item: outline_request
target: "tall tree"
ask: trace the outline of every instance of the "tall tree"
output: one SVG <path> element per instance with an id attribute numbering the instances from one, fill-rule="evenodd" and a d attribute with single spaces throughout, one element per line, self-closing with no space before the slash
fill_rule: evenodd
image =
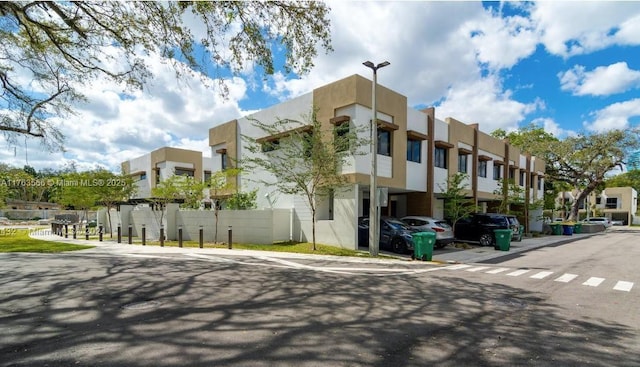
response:
<path id="1" fill-rule="evenodd" d="M 142 55 L 159 55 L 172 64 L 179 80 L 187 74 L 201 75 L 214 73 L 220 93 L 227 95 L 225 73 L 229 71 L 236 75 L 255 64 L 266 74 L 273 74 L 276 68 L 274 60 L 275 45 L 281 44 L 285 53 L 285 71 L 303 75 L 311 69 L 319 46 L 330 52 L 329 8 L 321 1 L 146 1 L 124 2 L 117 1 L 95 2 L 60 1 L 2 1 L 0 5 L 0 98 L 9 111 L 0 118 L 0 130 L 11 140 L 22 134 L 36 137 L 52 148 L 62 148 L 64 135 L 58 122 L 73 111 L 73 103 L 84 98 L 77 88 L 77 84 L 86 84 L 98 77 L 104 77 L 130 88 L 141 88 L 152 74 Z"/>
<path id="2" fill-rule="evenodd" d="M 576 194 L 575 200 L 572 201 L 568 220 L 574 220 L 578 219 L 579 204 L 590 194 L 603 186 L 607 174 L 617 168 L 622 168 L 631 152 L 640 148 L 640 129 L 614 130 L 598 133 L 580 133 L 562 140 L 558 140 L 534 125 L 514 133 L 506 134 L 512 144 L 516 144 L 524 150 L 542 158 L 546 161 L 545 174 L 548 180 L 565 183 L 571 186 Z"/>
<path id="3" fill-rule="evenodd" d="M 251 171 L 262 170 L 270 174 L 269 178 L 255 180 L 264 185 L 275 187 L 283 194 L 300 195 L 305 198 L 311 212 L 312 224 L 312 240 L 313 250 L 316 251 L 316 216 L 318 203 L 332 193 L 350 184 L 348 179 L 341 171 L 344 164 L 355 154 L 363 154 L 361 146 L 367 143 L 366 139 L 357 138 L 364 135 L 363 129 L 350 122 L 337 126 L 324 127 L 317 119 L 315 108 L 301 120 L 280 119 L 274 122 L 264 122 L 253 119 L 252 124 L 270 138 L 266 141 L 247 136 L 242 136 L 247 142 L 247 148 L 250 154 L 240 162 L 243 170 Z M 252 177 L 264 177 L 258 173 Z"/>

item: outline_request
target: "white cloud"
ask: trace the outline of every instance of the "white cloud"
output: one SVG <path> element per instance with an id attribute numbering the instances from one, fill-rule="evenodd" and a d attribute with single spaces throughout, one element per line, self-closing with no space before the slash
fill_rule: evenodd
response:
<path id="1" fill-rule="evenodd" d="M 592 113 L 594 120 L 591 122 L 585 122 L 584 125 L 587 130 L 601 132 L 616 129 L 625 129 L 629 127 L 631 118 L 640 116 L 640 98 L 612 104 L 601 110 Z"/>
<path id="2" fill-rule="evenodd" d="M 445 100 L 435 108 L 437 118 L 452 117 L 465 123 L 479 123 L 479 130 L 489 133 L 499 128 L 507 130 L 517 128 L 518 123 L 524 121 L 526 115 L 542 107 L 538 101 L 527 104 L 512 100 L 510 91 L 502 91 L 502 87 L 496 77 L 489 77 L 470 84 L 452 86 Z"/>
<path id="3" fill-rule="evenodd" d="M 561 90 L 570 91 L 575 95 L 585 95 L 604 96 L 624 92 L 634 88 L 640 87 L 640 71 L 629 69 L 627 62 L 620 62 L 607 66 L 596 67 L 593 71 L 585 71 L 585 66 L 577 65 L 570 70 L 558 74 L 561 84 Z"/>
<path id="4" fill-rule="evenodd" d="M 487 13 L 476 20 L 467 23 L 464 27 L 468 31 L 471 36 L 471 41 L 477 51 L 477 56 L 479 61 L 487 64 L 493 69 L 509 68 L 516 64 L 520 60 L 529 56 L 535 52 L 539 37 L 531 20 L 522 16 L 498 17 L 494 14 Z"/>
<path id="5" fill-rule="evenodd" d="M 557 122 L 550 118 L 537 118 L 533 120 L 532 119 L 531 123 L 544 129 L 544 131 L 552 135 L 557 138 L 563 138 L 567 136 L 573 135 L 577 134 L 573 131 L 569 131 L 562 128 Z"/>
<path id="6" fill-rule="evenodd" d="M 577 2 L 569 1 L 543 1 L 534 3 L 531 15 L 532 20 L 537 23 L 539 31 L 542 36 L 542 41 L 549 52 L 563 57 L 584 54 L 603 49 L 615 44 L 622 45 L 639 45 L 640 41 L 637 36 L 640 25 L 640 17 L 636 15 L 640 10 L 640 2 L 588 1 Z"/>

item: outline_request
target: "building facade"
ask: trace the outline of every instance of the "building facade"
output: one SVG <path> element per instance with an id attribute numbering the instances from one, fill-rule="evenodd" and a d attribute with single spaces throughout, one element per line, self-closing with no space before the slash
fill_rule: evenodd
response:
<path id="1" fill-rule="evenodd" d="M 206 180 L 210 177 L 213 164 L 210 157 L 204 157 L 202 152 L 169 147 L 163 147 L 141 156 L 121 163 L 123 173 L 132 176 L 137 187 L 136 193 L 134 194 L 133 199 L 137 199 L 150 198 L 152 190 L 163 180 L 173 175 L 179 175 L 193 177 L 198 181 Z"/>
<path id="2" fill-rule="evenodd" d="M 465 183 L 467 194 L 483 211 L 495 211 L 504 193 L 500 194 L 505 178 L 511 179 L 521 188 L 526 202 L 532 203 L 543 199 L 545 162 L 479 130 L 478 124 L 466 124 L 452 118 L 436 119 L 434 107 L 421 110 L 410 108 L 404 95 L 379 85 L 377 89 L 377 185 L 388 193 L 381 208 L 381 214 L 390 216 L 421 215 L 444 218 L 444 201 L 442 197 L 448 177 L 458 172 L 466 173 L 469 179 Z M 315 109 L 317 119 L 329 130 L 335 125 L 349 124 L 350 128 L 366 130 L 371 125 L 372 81 L 358 75 L 354 75 L 318 88 L 309 93 L 241 118 L 220 124 L 209 130 L 212 172 L 228 168 L 250 154 L 243 136 L 265 140 L 274 139 L 255 126 L 254 119 L 266 123 L 285 119 L 302 120 Z M 357 248 L 357 222 L 359 217 L 368 215 L 371 156 L 368 151 L 360 155 L 353 155 L 341 171 L 352 183 L 349 187 L 318 203 L 316 238 L 318 242 L 352 249 Z M 258 208 L 293 208 L 292 226 L 295 240 L 304 241 L 311 239 L 311 211 L 303 198 L 279 193 L 273 187 L 255 183 L 261 181 L 275 180 L 267 171 L 244 172 L 236 178 L 236 187 L 241 191 L 258 190 Z M 364 132 L 362 138 L 369 138 Z"/>

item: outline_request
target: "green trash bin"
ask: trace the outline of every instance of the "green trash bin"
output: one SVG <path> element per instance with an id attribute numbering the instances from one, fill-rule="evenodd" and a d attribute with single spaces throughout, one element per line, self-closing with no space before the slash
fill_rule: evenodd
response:
<path id="1" fill-rule="evenodd" d="M 433 250 L 436 240 L 436 236 L 435 232 L 417 232 L 412 235 L 414 244 L 414 253 L 412 257 L 414 259 L 426 261 L 431 261 L 432 259 Z"/>
<path id="2" fill-rule="evenodd" d="M 555 224 L 550 224 L 550 226 L 552 230 L 552 234 L 555 235 L 562 235 L 563 228 L 561 224 L 559 223 Z"/>
<path id="3" fill-rule="evenodd" d="M 512 229 L 497 229 L 495 230 L 494 230 L 496 241 L 495 249 L 498 250 L 505 251 L 509 251 L 512 233 Z"/>
<path id="4" fill-rule="evenodd" d="M 573 233 L 578 234 L 580 234 L 582 231 L 582 223 L 578 222 L 576 224 L 575 222 Z"/>

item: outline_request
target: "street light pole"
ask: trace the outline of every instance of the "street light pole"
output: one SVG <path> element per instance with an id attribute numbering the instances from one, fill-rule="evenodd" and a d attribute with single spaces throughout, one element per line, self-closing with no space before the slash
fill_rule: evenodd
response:
<path id="1" fill-rule="evenodd" d="M 377 110 L 376 97 L 377 75 L 377 70 L 390 64 L 386 61 L 375 65 L 370 61 L 367 61 L 362 64 L 373 70 L 372 97 L 372 118 L 370 126 L 371 150 L 371 165 L 370 188 L 369 228 L 369 249 L 371 256 L 377 256 L 379 251 L 379 218 L 378 211 L 377 178 Z"/>

